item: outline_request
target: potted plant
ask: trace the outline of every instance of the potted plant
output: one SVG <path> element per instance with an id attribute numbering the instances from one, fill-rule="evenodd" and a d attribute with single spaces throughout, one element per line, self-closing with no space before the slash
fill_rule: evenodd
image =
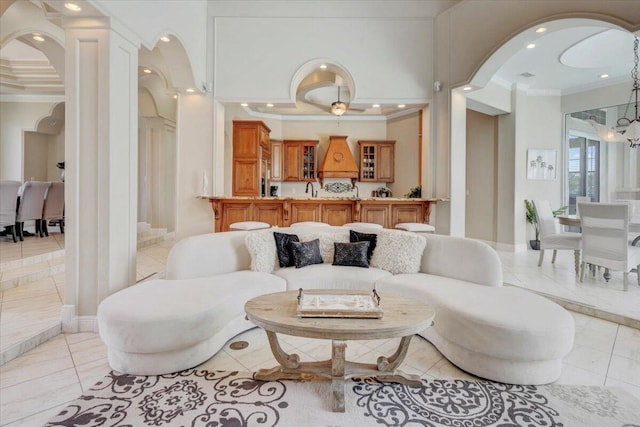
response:
<path id="1" fill-rule="evenodd" d="M 540 248 L 539 231 L 540 233 L 539 226 L 537 220 L 535 209 L 532 201 L 525 199 L 526 215 L 526 221 L 534 226 L 535 234 L 535 240 L 530 240 L 530 245 L 533 250 L 539 250 Z M 552 211 L 554 217 L 563 213 L 567 210 L 568 206 L 564 206 Z"/>

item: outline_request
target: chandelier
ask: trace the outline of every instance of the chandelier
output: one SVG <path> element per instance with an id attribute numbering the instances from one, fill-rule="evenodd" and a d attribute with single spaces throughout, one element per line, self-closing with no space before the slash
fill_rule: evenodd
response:
<path id="1" fill-rule="evenodd" d="M 640 117 L 638 114 L 638 93 L 640 90 L 640 84 L 638 80 L 638 72 L 639 58 L 638 53 L 639 41 L 638 37 L 634 37 L 634 65 L 631 74 L 633 82 L 631 93 L 625 109 L 624 117 L 617 119 L 617 127 L 626 127 L 626 130 L 619 132 L 612 128 L 608 129 L 606 126 L 599 124 L 592 120 L 587 120 L 595 129 L 598 135 L 602 140 L 610 142 L 629 142 L 631 149 L 640 146 Z M 635 98 L 635 103 L 634 105 L 635 113 L 632 118 L 628 118 L 627 115 L 632 98 Z"/>
<path id="2" fill-rule="evenodd" d="M 338 86 L 338 100 L 332 103 L 331 106 L 331 111 L 334 115 L 338 116 L 342 116 L 347 110 L 347 105 L 343 102 L 340 101 L 340 86 Z"/>

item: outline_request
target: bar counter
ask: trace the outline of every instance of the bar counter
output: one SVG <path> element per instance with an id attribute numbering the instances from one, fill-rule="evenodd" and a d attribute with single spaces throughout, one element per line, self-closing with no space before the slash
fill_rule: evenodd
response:
<path id="1" fill-rule="evenodd" d="M 215 218 L 214 228 L 216 232 L 229 230 L 229 225 L 235 222 L 250 221 L 262 221 L 280 227 L 287 227 L 294 223 L 304 221 L 318 221 L 337 226 L 352 222 L 365 222 L 379 224 L 386 228 L 393 228 L 397 223 L 409 222 L 428 223 L 433 205 L 439 200 L 432 198 L 419 198 L 367 197 L 360 198 L 348 197 L 248 197 L 238 196 L 234 197 L 200 196 L 199 198 L 208 200 L 213 210 Z"/>

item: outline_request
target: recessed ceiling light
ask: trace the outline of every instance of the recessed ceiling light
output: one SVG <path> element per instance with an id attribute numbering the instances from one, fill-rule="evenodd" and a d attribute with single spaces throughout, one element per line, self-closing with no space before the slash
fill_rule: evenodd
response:
<path id="1" fill-rule="evenodd" d="M 163 42 L 167 43 L 171 41 L 171 39 L 167 36 L 163 36 L 159 38 Z"/>
<path id="2" fill-rule="evenodd" d="M 186 92 L 190 93 L 194 93 L 195 91 L 196 90 L 192 88 L 188 88 L 187 90 L 186 88 Z"/>
<path id="3" fill-rule="evenodd" d="M 605 73 L 606 74 L 602 74 L 598 77 L 605 79 L 603 78 L 608 78 L 609 76 L 609 75 Z"/>
<path id="4" fill-rule="evenodd" d="M 472 87 L 470 86 L 466 86 L 462 89 L 465 91 L 469 91 L 472 90 Z"/>
<path id="5" fill-rule="evenodd" d="M 152 72 L 150 69 L 146 68 L 142 70 L 144 71 L 143 72 L 147 74 L 153 73 Z"/>
<path id="6" fill-rule="evenodd" d="M 327 65 L 325 64 L 321 64 L 319 68 L 322 69 L 327 69 Z"/>
<path id="7" fill-rule="evenodd" d="M 76 4 L 71 2 L 68 2 L 64 4 L 65 8 L 71 11 L 77 12 L 82 10 L 81 7 Z"/>
<path id="8" fill-rule="evenodd" d="M 274 104 L 270 103 L 269 103 L 268 104 L 267 102 L 266 107 L 271 107 L 269 108 L 274 107 Z"/>
<path id="9" fill-rule="evenodd" d="M 46 41 L 45 40 L 45 39 L 41 34 L 37 33 L 33 33 L 33 37 L 32 35 L 33 40 L 40 42 Z"/>
<path id="10" fill-rule="evenodd" d="M 537 28 L 535 32 L 538 33 L 543 33 L 547 31 L 547 28 L 543 27 L 538 27 L 540 28 Z"/>
<path id="11" fill-rule="evenodd" d="M 175 93 L 173 96 L 174 99 L 177 99 L 178 97 L 177 93 L 176 95 Z"/>
<path id="12" fill-rule="evenodd" d="M 400 104 L 399 103 L 398 108 L 405 108 L 405 104 Z"/>
<path id="13" fill-rule="evenodd" d="M 526 45 L 527 50 L 528 49 L 532 49 L 536 47 L 535 43 L 530 43 Z"/>
<path id="14" fill-rule="evenodd" d="M 373 104 L 372 107 L 375 108 L 379 108 L 380 106 L 380 104 Z"/>
<path id="15" fill-rule="evenodd" d="M 248 103 L 241 103 L 240 105 L 243 107 L 248 107 Z"/>

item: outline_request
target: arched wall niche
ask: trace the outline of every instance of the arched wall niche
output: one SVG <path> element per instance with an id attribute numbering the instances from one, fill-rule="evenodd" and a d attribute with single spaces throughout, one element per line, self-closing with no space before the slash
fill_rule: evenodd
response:
<path id="1" fill-rule="evenodd" d="M 350 101 L 353 102 L 356 98 L 356 86 L 352 75 L 346 68 L 337 62 L 327 58 L 317 58 L 309 61 L 304 64 L 297 69 L 292 78 L 290 86 L 290 98 L 292 103 L 296 104 L 297 94 L 299 89 L 304 80 L 311 74 L 318 71 L 320 66 L 324 64 L 327 72 L 331 72 L 342 78 L 345 86 L 347 86 L 350 96 Z"/>
<path id="2" fill-rule="evenodd" d="M 35 131 L 41 133 L 54 135 L 59 134 L 64 127 L 65 117 L 65 102 L 61 102 L 53 106 L 52 110 L 50 115 L 43 117 L 37 121 L 35 127 Z"/>

